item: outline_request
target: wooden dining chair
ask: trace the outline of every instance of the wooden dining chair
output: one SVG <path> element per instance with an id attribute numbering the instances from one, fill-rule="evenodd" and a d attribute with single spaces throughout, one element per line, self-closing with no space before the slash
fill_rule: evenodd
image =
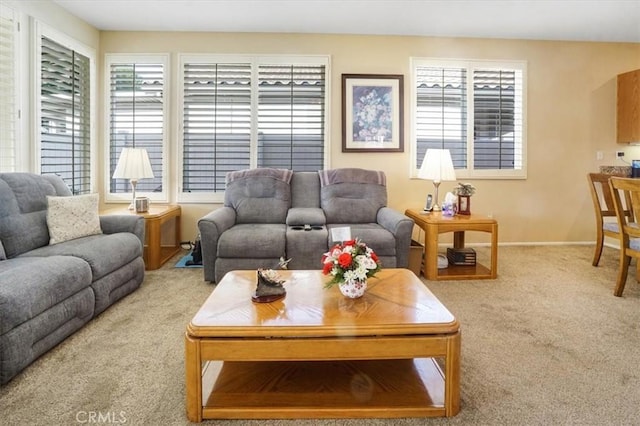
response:
<path id="1" fill-rule="evenodd" d="M 602 253 L 605 235 L 619 241 L 621 237 L 618 222 L 616 219 L 616 213 L 609 181 L 612 175 L 599 173 L 589 173 L 588 176 L 590 190 L 594 206 L 596 218 L 596 229 L 597 233 L 595 249 L 592 265 L 597 267 Z M 625 207 L 623 211 L 625 215 L 632 222 L 634 222 L 634 217 L 631 209 Z M 629 201 L 627 198 L 625 206 L 629 206 Z"/>
<path id="2" fill-rule="evenodd" d="M 609 182 L 621 236 L 620 241 L 620 255 L 618 275 L 614 291 L 614 295 L 620 297 L 623 292 L 627 279 L 629 265 L 632 258 L 640 259 L 640 227 L 626 213 L 626 208 L 630 206 L 631 214 L 637 218 L 640 213 L 640 179 L 615 177 L 611 177 Z M 640 265 L 636 259 L 636 279 L 640 282 Z"/>

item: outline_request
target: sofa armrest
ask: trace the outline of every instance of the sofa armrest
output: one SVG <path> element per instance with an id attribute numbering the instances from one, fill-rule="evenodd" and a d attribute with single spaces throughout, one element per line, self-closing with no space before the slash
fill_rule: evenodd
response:
<path id="1" fill-rule="evenodd" d="M 377 222 L 395 236 L 396 244 L 396 267 L 401 268 L 407 268 L 409 261 L 409 253 L 414 222 L 413 220 L 401 213 L 388 207 L 382 207 L 377 214 Z"/>
<path id="2" fill-rule="evenodd" d="M 135 234 L 140 241 L 142 247 L 144 247 L 145 235 L 145 221 L 143 217 L 130 215 L 105 215 L 100 217 L 100 225 L 104 234 L 112 234 L 122 232 L 129 232 Z"/>
<path id="3" fill-rule="evenodd" d="M 299 207 L 295 208 L 289 208 L 286 220 L 287 226 L 314 225 L 326 225 L 326 219 L 324 212 L 321 208 L 314 208 Z"/>
<path id="4" fill-rule="evenodd" d="M 215 282 L 215 265 L 217 257 L 217 253 L 218 241 L 222 233 L 233 226 L 236 222 L 236 211 L 230 207 L 224 206 L 207 214 L 198 221 L 198 227 L 201 239 L 202 259 L 204 270 L 204 276 L 206 281 Z"/>

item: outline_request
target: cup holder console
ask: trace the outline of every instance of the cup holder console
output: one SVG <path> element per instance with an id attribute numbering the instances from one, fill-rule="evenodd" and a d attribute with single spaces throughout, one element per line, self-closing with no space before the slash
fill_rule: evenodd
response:
<path id="1" fill-rule="evenodd" d="M 317 230 L 321 230 L 325 228 L 323 226 L 315 225 L 300 225 L 298 226 L 291 226 L 291 229 L 294 230 L 302 230 L 306 231 Z"/>

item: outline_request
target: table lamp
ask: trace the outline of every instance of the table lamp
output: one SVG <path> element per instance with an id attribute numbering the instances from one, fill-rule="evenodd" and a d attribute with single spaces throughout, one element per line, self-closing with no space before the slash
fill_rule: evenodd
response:
<path id="1" fill-rule="evenodd" d="M 438 203 L 438 189 L 441 181 L 455 181 L 456 179 L 455 170 L 452 161 L 450 153 L 448 149 L 427 149 L 426 153 L 417 176 L 422 179 L 432 180 L 435 188 L 435 196 L 433 202 L 433 211 L 440 211 L 441 209 Z"/>
<path id="2" fill-rule="evenodd" d="M 132 210 L 135 208 L 136 190 L 137 183 L 139 179 L 154 177 L 149 158 L 146 150 L 142 148 L 123 148 L 120 155 L 117 165 L 113 174 L 113 179 L 130 179 L 133 195 L 132 202 L 128 209 Z"/>

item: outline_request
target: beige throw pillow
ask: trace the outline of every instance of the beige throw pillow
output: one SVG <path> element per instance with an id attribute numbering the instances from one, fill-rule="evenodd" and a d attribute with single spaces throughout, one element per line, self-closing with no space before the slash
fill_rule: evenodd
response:
<path id="1" fill-rule="evenodd" d="M 98 206 L 99 198 L 98 194 L 86 194 L 88 195 L 68 196 L 47 196 L 48 203 L 47 216 L 47 224 L 49 229 L 50 239 L 50 244 L 54 244 L 90 235 L 101 234 L 102 232 L 99 219 Z"/>

